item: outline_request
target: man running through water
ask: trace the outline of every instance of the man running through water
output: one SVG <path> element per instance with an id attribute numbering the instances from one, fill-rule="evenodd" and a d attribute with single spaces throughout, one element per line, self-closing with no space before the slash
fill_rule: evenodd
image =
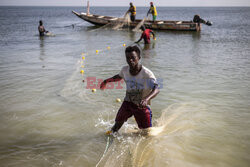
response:
<path id="1" fill-rule="evenodd" d="M 119 74 L 105 80 L 101 83 L 100 88 L 101 90 L 105 89 L 107 83 L 112 82 L 119 81 L 123 79 L 126 84 L 126 95 L 122 104 L 117 114 L 114 126 L 110 129 L 112 130 L 105 133 L 110 134 L 118 131 L 122 127 L 123 123 L 127 121 L 128 118 L 134 116 L 139 128 L 144 129 L 148 128 L 152 126 L 152 121 L 151 123 L 152 115 L 150 107 L 149 109 L 150 100 L 156 96 L 159 93 L 158 84 L 154 75 L 150 70 L 139 63 L 141 57 L 140 53 L 140 49 L 136 46 L 130 46 L 125 49 L 126 60 L 128 65 L 123 67 L 122 68 Z"/>
<path id="2" fill-rule="evenodd" d="M 141 36 L 139 40 L 136 42 L 134 43 L 138 43 L 143 39 L 144 39 L 144 43 L 146 44 L 150 44 L 150 37 L 152 32 L 153 38 L 155 40 L 156 40 L 154 32 L 150 29 L 146 29 L 144 25 L 142 26 L 141 27 L 142 32 L 143 31 Z"/>

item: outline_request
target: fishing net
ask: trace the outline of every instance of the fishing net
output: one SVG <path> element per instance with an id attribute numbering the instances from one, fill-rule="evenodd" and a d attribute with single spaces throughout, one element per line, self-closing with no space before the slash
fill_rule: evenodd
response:
<path id="1" fill-rule="evenodd" d="M 115 21 L 113 21 L 97 29 L 93 30 L 94 31 L 101 29 L 107 29 L 122 30 L 130 27 L 131 20 L 129 14 L 127 13 L 121 18 L 119 18 Z"/>

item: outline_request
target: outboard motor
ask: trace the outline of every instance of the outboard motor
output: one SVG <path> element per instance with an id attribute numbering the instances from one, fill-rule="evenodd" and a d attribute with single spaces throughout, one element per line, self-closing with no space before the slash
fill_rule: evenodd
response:
<path id="1" fill-rule="evenodd" d="M 212 22 L 210 22 L 209 19 L 206 23 L 206 25 L 211 26 L 212 26 Z"/>
<path id="2" fill-rule="evenodd" d="M 212 25 L 212 22 L 208 21 L 206 21 L 199 16 L 200 15 L 195 15 L 193 19 L 193 22 L 196 23 L 202 23 L 207 25 L 210 26 Z"/>

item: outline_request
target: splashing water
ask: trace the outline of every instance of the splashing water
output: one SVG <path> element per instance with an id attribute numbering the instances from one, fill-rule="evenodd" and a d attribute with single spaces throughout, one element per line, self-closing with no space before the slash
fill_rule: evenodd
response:
<path id="1" fill-rule="evenodd" d="M 106 154 L 102 158 L 98 165 L 100 167 L 106 167 L 129 166 L 133 167 L 152 166 L 173 166 L 176 164 L 171 164 L 172 161 L 177 162 L 178 166 L 192 166 L 192 164 L 186 165 L 186 160 L 184 161 L 178 160 L 179 156 L 187 157 L 188 151 L 186 150 L 180 150 L 180 147 L 190 147 L 184 144 L 189 141 L 191 135 L 190 134 L 195 132 L 195 128 L 194 124 L 200 121 L 201 113 L 205 111 L 205 107 L 198 104 L 187 103 L 185 104 L 178 104 L 172 105 L 163 111 L 162 115 L 157 121 L 157 126 L 147 129 L 147 135 L 141 131 L 137 131 L 125 124 L 125 132 L 121 132 L 121 135 L 116 137 L 113 143 Z M 194 119 L 188 119 L 192 115 Z"/>

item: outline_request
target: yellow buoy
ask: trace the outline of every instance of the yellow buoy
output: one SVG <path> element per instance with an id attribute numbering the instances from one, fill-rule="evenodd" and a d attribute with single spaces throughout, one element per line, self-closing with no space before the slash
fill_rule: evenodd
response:
<path id="1" fill-rule="evenodd" d="M 110 50 L 110 47 L 108 45 L 107 49 Z"/>
<path id="2" fill-rule="evenodd" d="M 96 50 L 96 54 L 98 54 L 99 50 Z"/>
<path id="3" fill-rule="evenodd" d="M 82 59 L 85 60 L 85 58 L 86 57 L 82 56 Z"/>
<path id="4" fill-rule="evenodd" d="M 84 72 L 84 70 L 81 70 L 80 73 L 83 74 Z"/>
<path id="5" fill-rule="evenodd" d="M 124 48 L 126 45 L 127 44 L 123 44 Z"/>
<path id="6" fill-rule="evenodd" d="M 96 92 L 96 89 L 92 89 L 92 92 Z"/>
<path id="7" fill-rule="evenodd" d="M 121 102 L 121 99 L 117 98 L 116 101 L 117 102 Z"/>

